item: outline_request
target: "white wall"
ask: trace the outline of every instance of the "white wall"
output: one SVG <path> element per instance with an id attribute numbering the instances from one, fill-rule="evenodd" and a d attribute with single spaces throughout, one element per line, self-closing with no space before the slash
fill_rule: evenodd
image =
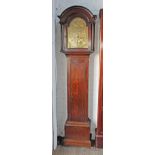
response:
<path id="1" fill-rule="evenodd" d="M 52 33 L 51 29 L 52 25 L 52 9 L 51 0 L 32 0 L 22 1 L 16 0 L 0 1 L 0 155 L 9 155 L 13 154 L 18 155 L 52 155 L 52 109 L 52 51 L 52 38 L 51 40 Z"/>
<path id="2" fill-rule="evenodd" d="M 59 20 L 57 17 L 57 15 L 59 15 L 67 8 L 74 5 L 80 5 L 85 7 L 89 9 L 93 14 L 98 15 L 100 7 L 102 6 L 102 0 L 93 1 L 85 0 L 75 1 L 69 0 L 67 1 L 63 0 L 59 0 L 57 1 L 56 2 L 56 15 L 55 14 L 56 22 L 56 51 L 57 71 L 57 90 L 56 94 L 57 106 L 57 117 L 58 131 L 58 135 L 64 136 L 64 126 L 67 116 L 67 63 L 66 58 L 64 54 L 60 52 L 61 43 L 60 42 L 61 37 L 60 34 L 60 27 Z M 94 53 L 90 56 L 89 81 L 89 117 L 91 120 L 91 131 L 93 138 L 92 136 L 93 140 L 95 136 L 95 131 L 97 118 L 97 114 L 98 96 L 98 78 L 99 80 L 98 73 L 98 66 L 99 62 L 98 57 L 98 31 L 99 21 L 97 17 L 96 26 L 96 30 L 95 41 L 96 41 L 95 45 L 95 49 Z"/>

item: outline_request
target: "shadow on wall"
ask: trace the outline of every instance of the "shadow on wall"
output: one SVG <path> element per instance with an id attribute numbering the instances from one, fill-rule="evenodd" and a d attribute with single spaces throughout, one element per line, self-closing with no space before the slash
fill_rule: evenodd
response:
<path id="1" fill-rule="evenodd" d="M 60 29 L 61 31 L 60 25 L 58 19 L 56 22 L 56 55 L 57 73 L 57 81 L 56 96 L 57 104 L 56 102 L 57 116 L 57 127 L 58 135 L 60 136 L 64 136 L 64 128 L 65 122 L 67 118 L 67 62 L 65 54 L 64 54 L 60 52 L 61 46 L 61 34 Z"/>
<path id="2" fill-rule="evenodd" d="M 99 37 L 99 21 L 98 16 L 96 20 L 95 31 L 95 49 L 94 53 L 90 55 L 89 64 L 89 96 L 88 100 L 89 110 L 89 117 L 91 120 L 91 127 L 92 139 L 95 139 L 95 129 L 97 125 L 97 116 L 98 100 L 98 88 L 99 72 L 99 47 L 98 43 Z"/>

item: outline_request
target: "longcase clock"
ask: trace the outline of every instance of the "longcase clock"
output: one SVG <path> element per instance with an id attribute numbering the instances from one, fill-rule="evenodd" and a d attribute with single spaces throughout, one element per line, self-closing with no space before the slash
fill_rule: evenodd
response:
<path id="1" fill-rule="evenodd" d="M 75 146 L 80 146 L 89 147 L 91 146 L 90 135 L 90 120 L 88 117 L 88 83 L 89 75 L 88 77 L 89 63 L 89 55 L 93 52 L 94 48 L 94 38 L 95 22 L 96 16 L 91 13 L 87 8 L 80 6 L 74 6 L 67 9 L 59 16 L 60 20 L 61 28 L 61 51 L 66 55 L 67 59 L 67 114 L 68 112 L 67 119 L 65 125 L 65 132 L 64 145 Z"/>

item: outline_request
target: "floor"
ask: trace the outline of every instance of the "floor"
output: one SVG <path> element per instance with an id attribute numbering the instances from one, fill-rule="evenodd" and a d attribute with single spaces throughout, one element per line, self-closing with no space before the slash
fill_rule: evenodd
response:
<path id="1" fill-rule="evenodd" d="M 75 147 L 66 147 L 58 145 L 57 149 L 55 151 L 54 150 L 52 155 L 103 155 L 103 149 L 98 149 L 94 147 L 89 148 L 91 149 L 87 148 Z"/>

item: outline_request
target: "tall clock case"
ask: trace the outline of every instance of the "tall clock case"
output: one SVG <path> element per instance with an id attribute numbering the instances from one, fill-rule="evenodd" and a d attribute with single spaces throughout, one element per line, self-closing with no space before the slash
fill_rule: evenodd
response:
<path id="1" fill-rule="evenodd" d="M 74 6 L 67 9 L 59 16 L 60 20 L 61 28 L 61 51 L 66 55 L 67 59 L 67 119 L 65 125 L 65 134 L 64 145 L 79 146 L 91 147 L 90 134 L 90 120 L 88 117 L 88 82 L 89 76 L 88 78 L 89 62 L 89 55 L 93 52 L 94 48 L 94 37 L 95 21 L 96 17 L 87 8 L 79 6 Z"/>

